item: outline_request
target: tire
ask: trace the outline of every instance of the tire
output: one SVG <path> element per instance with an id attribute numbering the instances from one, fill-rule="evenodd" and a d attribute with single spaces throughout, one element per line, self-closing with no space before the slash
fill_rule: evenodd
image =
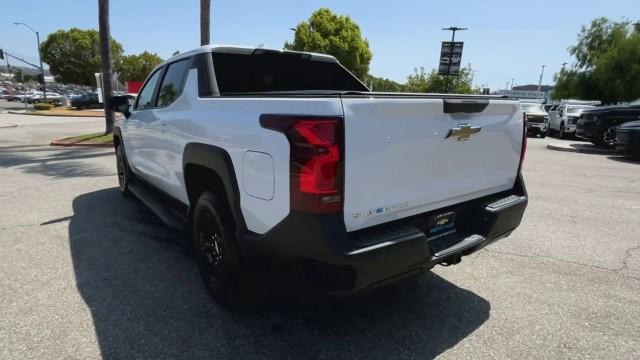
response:
<path id="1" fill-rule="evenodd" d="M 602 135 L 602 143 L 604 147 L 609 148 L 614 148 L 616 133 L 616 126 L 612 126 L 608 128 L 607 128 Z"/>
<path id="2" fill-rule="evenodd" d="M 116 151 L 117 173 L 120 192 L 123 196 L 128 198 L 131 197 L 131 193 L 129 189 L 129 186 L 133 177 L 133 173 L 132 173 L 125 155 L 122 146 L 117 146 Z"/>
<path id="3" fill-rule="evenodd" d="M 558 137 L 561 139 L 565 139 L 566 137 L 564 123 L 561 123 Z"/>
<path id="4" fill-rule="evenodd" d="M 543 131 L 545 132 L 540 132 L 540 134 L 539 134 L 541 139 L 542 139 L 546 138 L 547 134 L 547 131 Z"/>
<path id="5" fill-rule="evenodd" d="M 201 194 L 196 203 L 192 219 L 193 247 L 195 257 L 201 277 L 207 290 L 212 298 L 223 306 L 232 307 L 240 304 L 243 300 L 240 289 L 241 276 L 237 244 L 226 207 L 212 191 L 206 191 Z"/>

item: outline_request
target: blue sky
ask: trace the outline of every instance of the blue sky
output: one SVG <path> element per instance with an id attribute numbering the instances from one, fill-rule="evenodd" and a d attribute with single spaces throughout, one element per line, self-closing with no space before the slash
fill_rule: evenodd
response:
<path id="1" fill-rule="evenodd" d="M 456 37 L 465 43 L 463 64 L 471 63 L 476 72 L 474 84 L 487 84 L 493 89 L 503 87 L 514 78 L 516 84 L 537 83 L 541 64 L 547 64 L 543 83 L 552 83 L 553 73 L 559 70 L 563 62 L 573 62 L 566 49 L 574 43 L 581 26 L 600 16 L 618 20 L 635 15 L 634 21 L 640 20 L 636 0 L 583 1 L 541 0 L 524 2 L 495 0 L 491 1 L 464 0 L 452 1 L 402 0 L 390 1 L 374 0 L 360 1 L 242 0 L 238 1 L 212 0 L 212 42 L 253 46 L 263 43 L 272 48 L 281 48 L 284 42 L 293 38 L 290 28 L 307 18 L 316 8 L 327 7 L 338 13 L 349 15 L 358 23 L 372 50 L 371 74 L 403 82 L 415 67 L 424 66 L 428 71 L 438 64 L 440 41 L 449 39 L 450 33 L 439 29 L 450 26 L 462 26 L 470 28 Z M 199 0 L 111 0 L 111 35 L 123 45 L 126 54 L 150 50 L 167 59 L 175 50 L 184 51 L 199 46 Z M 34 35 L 27 28 L 14 26 L 13 22 L 25 22 L 40 31 L 42 40 L 49 33 L 61 28 L 98 28 L 97 0 L 3 0 L 0 9 L 0 47 L 33 61 L 37 61 Z"/>

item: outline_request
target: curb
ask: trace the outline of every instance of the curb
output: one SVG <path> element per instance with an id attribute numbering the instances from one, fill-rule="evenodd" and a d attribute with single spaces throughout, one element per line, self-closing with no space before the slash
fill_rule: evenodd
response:
<path id="1" fill-rule="evenodd" d="M 109 144 L 96 144 L 78 143 L 74 143 L 62 142 L 54 140 L 52 141 L 51 141 L 49 145 L 52 146 L 73 147 L 96 147 L 113 148 L 114 144 L 113 143 Z"/>
<path id="2" fill-rule="evenodd" d="M 87 115 L 65 114 L 45 114 L 34 112 L 28 112 L 30 113 L 22 112 L 18 112 L 11 110 L 8 111 L 9 114 L 20 115 L 40 116 L 61 117 L 89 117 L 100 118 L 104 118 L 104 115 Z"/>
<path id="3" fill-rule="evenodd" d="M 556 144 L 549 143 L 546 145 L 547 149 L 558 151 L 589 154 L 606 155 L 614 155 L 619 154 L 615 150 L 605 149 L 598 148 L 594 146 L 591 148 L 574 148 Z M 585 145 L 588 146 L 590 145 Z"/>

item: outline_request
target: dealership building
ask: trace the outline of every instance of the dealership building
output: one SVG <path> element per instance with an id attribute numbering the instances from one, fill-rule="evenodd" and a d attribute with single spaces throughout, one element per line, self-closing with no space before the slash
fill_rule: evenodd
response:
<path id="1" fill-rule="evenodd" d="M 508 90 L 505 89 L 497 90 L 495 94 L 500 95 L 505 95 L 511 97 L 526 99 L 544 99 L 547 103 L 551 102 L 551 98 L 553 91 L 554 87 L 552 86 L 544 85 L 540 87 L 540 91 L 538 91 L 538 85 L 530 85 L 514 86 Z"/>

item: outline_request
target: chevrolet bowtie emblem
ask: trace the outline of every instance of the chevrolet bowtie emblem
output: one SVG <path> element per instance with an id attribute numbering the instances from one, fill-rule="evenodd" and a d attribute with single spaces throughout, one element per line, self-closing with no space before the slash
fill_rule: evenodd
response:
<path id="1" fill-rule="evenodd" d="M 450 137 L 457 137 L 459 141 L 468 140 L 472 135 L 477 133 L 481 131 L 481 127 L 473 127 L 468 124 L 464 124 L 457 128 L 450 129 L 445 138 L 446 139 Z"/>

